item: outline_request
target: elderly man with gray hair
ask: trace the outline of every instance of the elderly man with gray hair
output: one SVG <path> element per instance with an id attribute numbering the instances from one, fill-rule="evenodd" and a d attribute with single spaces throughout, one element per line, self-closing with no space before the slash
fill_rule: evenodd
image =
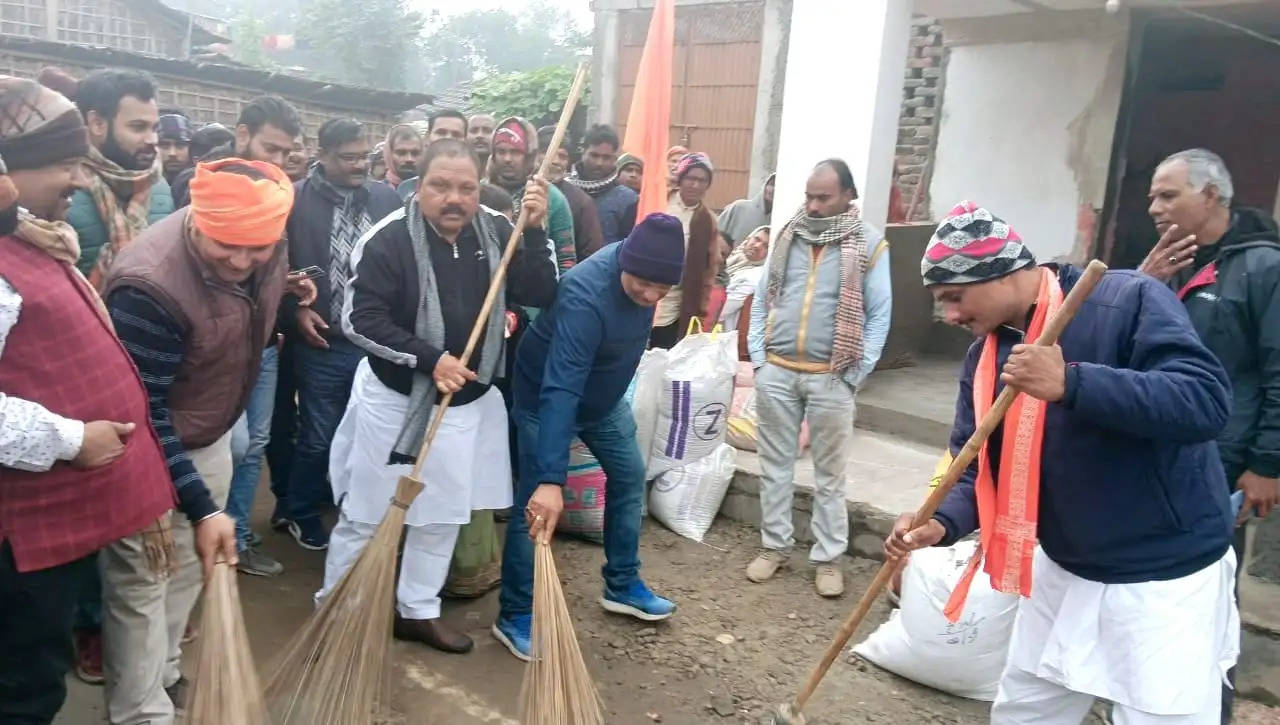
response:
<path id="1" fill-rule="evenodd" d="M 1216 154 L 1201 148 L 1174 153 L 1160 164 L 1152 177 L 1149 212 L 1161 236 L 1140 270 L 1168 282 L 1181 298 L 1202 341 L 1222 362 L 1232 383 L 1233 401 L 1231 418 L 1217 440 L 1227 480 L 1242 501 L 1234 544 L 1237 556 L 1243 560 L 1244 528 L 1239 526 L 1252 517 L 1266 518 L 1280 501 L 1280 239 L 1275 221 L 1264 211 L 1233 204 L 1233 183 L 1225 162 Z M 1222 723 L 1230 722 L 1232 690 L 1224 685 Z"/>

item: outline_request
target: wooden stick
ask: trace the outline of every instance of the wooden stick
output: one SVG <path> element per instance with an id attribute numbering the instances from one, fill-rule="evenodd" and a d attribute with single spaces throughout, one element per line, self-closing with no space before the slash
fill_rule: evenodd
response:
<path id="1" fill-rule="evenodd" d="M 986 440 L 999 425 L 1018 393 L 1006 385 L 965 445 L 953 460 L 939 484 L 930 494 L 915 515 L 912 525 L 913 529 L 923 525 L 929 520 L 975 458 Z M 866 615 L 880 592 L 885 588 L 899 563 L 886 560 L 854 609 L 843 623 L 792 705 L 792 713 L 799 714 Z M 1056 344 L 1062 332 L 1102 278 L 1108 267 L 1100 261 L 1095 260 L 1089 263 L 1082 276 L 1064 300 L 1061 308 L 1047 323 L 1042 333 L 1032 344 L 1046 346 Z"/>
<path id="2" fill-rule="evenodd" d="M 492 280 L 480 312 L 473 327 L 464 351 L 459 359 L 464 366 L 468 363 L 483 331 L 499 291 L 505 280 L 508 266 L 518 245 L 527 222 L 528 212 L 522 205 L 498 268 Z M 584 60 L 579 65 L 555 131 L 537 173 L 538 178 L 544 178 L 551 162 L 561 145 L 586 83 L 588 63 Z M 411 473 L 411 479 L 420 480 L 421 470 L 454 393 L 448 393 L 438 400 L 436 413 L 431 422 Z M 550 214 L 549 204 L 544 214 Z M 537 139 L 529 139 L 532 144 Z"/>

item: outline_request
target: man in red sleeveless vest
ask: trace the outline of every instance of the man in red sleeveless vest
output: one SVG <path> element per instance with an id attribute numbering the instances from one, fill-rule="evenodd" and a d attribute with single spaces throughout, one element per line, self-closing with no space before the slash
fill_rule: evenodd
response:
<path id="1" fill-rule="evenodd" d="M 73 265 L 80 254 L 76 236 L 64 220 L 72 193 L 87 186 L 80 162 L 88 151 L 87 131 L 77 109 L 64 97 L 31 81 L 0 76 L 0 155 L 7 159 L 11 176 L 0 176 L 0 651 L 0 722 L 51 722 L 65 700 L 65 676 L 71 665 L 71 628 L 78 584 L 96 564 L 98 550 L 112 542 L 147 529 L 143 539 L 156 542 L 166 530 L 175 499 L 156 435 L 149 424 L 147 395 L 136 369 L 114 334 L 101 302 Z M 168 562 L 157 558 L 151 565 L 163 571 Z"/>

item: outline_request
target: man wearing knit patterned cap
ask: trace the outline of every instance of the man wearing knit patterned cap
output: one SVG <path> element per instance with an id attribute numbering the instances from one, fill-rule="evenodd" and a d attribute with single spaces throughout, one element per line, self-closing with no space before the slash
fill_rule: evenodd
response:
<path id="1" fill-rule="evenodd" d="M 1214 440 L 1227 421 L 1230 404 L 1226 374 L 1217 359 L 1202 345 L 1175 294 L 1156 280 L 1133 271 L 1108 271 L 1054 346 L 1031 346 L 1083 273 L 1071 265 L 1038 265 L 1013 228 L 984 208 L 964 201 L 942 223 L 921 260 L 924 282 L 952 324 L 966 327 L 980 339 L 970 347 L 962 373 L 949 449 L 956 455 L 1005 384 L 1022 393 L 932 519 L 912 530 L 912 514 L 901 515 L 884 547 L 887 558 L 898 561 L 916 547 L 950 544 L 980 529 L 980 547 L 944 611 L 953 621 L 963 615 L 965 592 L 980 565 L 996 590 L 1021 595 L 1005 670 L 991 714 L 992 723 L 1054 725 L 1081 722 L 1096 697 L 1113 702 L 1116 723 L 1217 724 L 1221 705 L 1219 685 L 1238 654 L 1240 627 L 1233 591 L 1235 560 L 1229 549 L 1232 514 Z"/>
<path id="2" fill-rule="evenodd" d="M 116 339 L 100 300 L 74 265 L 80 252 L 75 233 L 65 221 L 72 193 L 89 185 L 81 164 L 90 150 L 86 127 L 76 107 L 63 96 L 28 80 L 0 76 L 0 232 L 0 722 L 50 722 L 66 697 L 65 677 L 71 665 L 71 631 L 77 592 L 96 567 L 98 550 L 120 538 L 138 536 L 152 555 L 140 564 L 147 571 L 164 573 L 170 563 L 165 541 L 174 500 L 159 442 L 149 424 L 147 394 L 127 352 Z"/>
<path id="3" fill-rule="evenodd" d="M 179 566 L 167 580 L 153 577 L 140 566 L 140 546 L 131 538 L 114 543 L 104 553 L 101 564 L 104 592 L 103 627 L 108 718 L 117 725 L 168 725 L 185 700 L 185 681 L 179 672 L 182 634 L 192 608 L 217 557 L 234 566 L 238 559 L 233 520 L 223 511 L 232 475 L 231 432 L 254 387 L 267 341 L 274 331 L 278 308 L 288 286 L 285 245 L 280 244 L 295 191 L 284 172 L 274 164 L 233 158 L 197 164 L 191 183 L 191 204 L 147 229 L 120 254 L 105 280 L 107 306 L 119 335 L 142 374 L 150 400 L 150 422 L 160 439 L 180 511 L 173 526 Z M 314 285 L 297 288 L 308 305 L 315 297 Z"/>

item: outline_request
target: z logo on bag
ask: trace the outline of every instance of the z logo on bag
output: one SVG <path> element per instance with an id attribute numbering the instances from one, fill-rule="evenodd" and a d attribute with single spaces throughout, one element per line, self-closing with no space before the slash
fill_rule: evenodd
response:
<path id="1" fill-rule="evenodd" d="M 702 440 L 710 441 L 719 437 L 723 430 L 724 423 L 727 419 L 727 410 L 724 404 L 716 402 L 703 406 L 694 417 L 693 429 L 695 434 Z"/>

